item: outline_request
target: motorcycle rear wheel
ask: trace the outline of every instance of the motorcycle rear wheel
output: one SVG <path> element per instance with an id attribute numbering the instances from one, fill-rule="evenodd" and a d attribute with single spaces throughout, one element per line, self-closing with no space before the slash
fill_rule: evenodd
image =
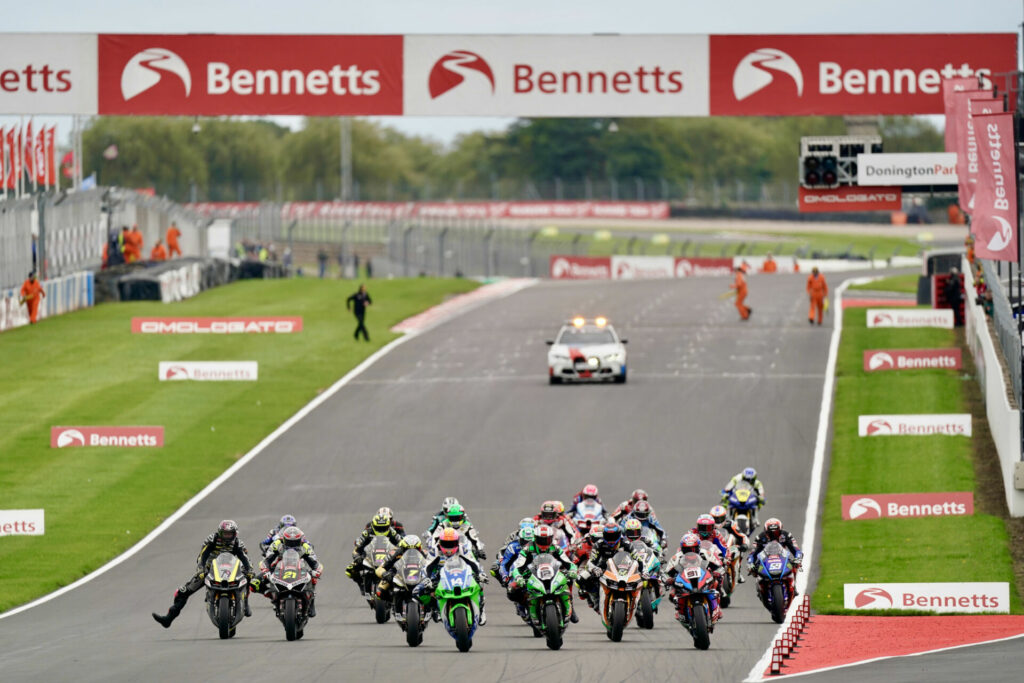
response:
<path id="1" fill-rule="evenodd" d="M 218 602 L 217 614 L 219 635 L 221 639 L 227 639 L 231 637 L 232 623 L 232 613 L 229 595 L 224 594 L 219 597 Z"/>
<path id="2" fill-rule="evenodd" d="M 652 604 L 651 592 L 649 588 L 645 588 L 641 591 L 636 621 L 639 627 L 643 629 L 653 629 L 654 625 L 654 614 Z"/>
<path id="3" fill-rule="evenodd" d="M 706 610 L 703 605 L 694 605 L 693 614 L 693 621 L 692 634 L 695 648 L 702 650 L 707 650 L 710 646 L 710 637 L 708 629 L 708 619 Z"/>
<path id="4" fill-rule="evenodd" d="M 422 643 L 423 637 L 421 632 L 420 607 L 419 602 L 414 599 L 406 605 L 406 636 L 407 644 L 411 647 L 416 647 Z"/>
<path id="5" fill-rule="evenodd" d="M 552 650 L 559 650 L 563 642 L 561 631 L 561 621 L 557 607 L 553 604 L 547 604 L 544 609 L 544 615 L 545 633 L 548 647 Z"/>
<path id="6" fill-rule="evenodd" d="M 286 599 L 283 616 L 286 638 L 289 642 L 297 639 L 298 630 L 297 621 L 297 606 L 295 597 L 290 596 Z"/>
<path id="7" fill-rule="evenodd" d="M 772 605 L 771 610 L 772 618 L 774 622 L 780 624 L 784 622 L 786 614 L 786 607 L 783 592 L 783 587 L 779 584 L 774 584 L 771 588 Z"/>

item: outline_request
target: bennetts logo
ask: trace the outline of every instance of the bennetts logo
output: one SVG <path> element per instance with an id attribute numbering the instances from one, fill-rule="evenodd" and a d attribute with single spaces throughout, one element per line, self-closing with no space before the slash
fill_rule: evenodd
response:
<path id="1" fill-rule="evenodd" d="M 893 607 L 893 600 L 891 595 L 883 589 L 879 588 L 870 588 L 862 590 L 858 593 L 855 599 L 855 604 L 857 608 L 868 608 L 887 609 Z"/>
<path id="2" fill-rule="evenodd" d="M 746 55 L 738 64 L 733 75 L 733 92 L 737 101 L 741 101 L 771 85 L 777 72 L 788 75 L 795 84 L 798 98 L 803 95 L 804 83 L 802 71 L 796 61 L 789 54 L 774 48 L 760 48 Z"/>
<path id="3" fill-rule="evenodd" d="M 849 510 L 849 515 L 851 519 L 868 519 L 877 518 L 882 516 L 882 509 L 878 502 L 872 498 L 866 497 L 858 499 L 851 504 Z"/>
<path id="4" fill-rule="evenodd" d="M 487 61 L 476 53 L 466 50 L 455 50 L 446 54 L 435 63 L 430 71 L 428 85 L 431 98 L 435 99 L 463 83 L 467 78 L 484 79 L 489 83 L 491 94 L 495 89 L 495 80 L 493 72 Z"/>
<path id="5" fill-rule="evenodd" d="M 162 79 L 164 72 L 176 75 L 184 87 L 184 93 L 187 98 L 190 94 L 192 81 L 190 70 L 182 58 L 172 51 L 162 48 L 155 47 L 145 49 L 132 57 L 124 67 L 121 77 L 121 90 L 123 98 L 127 101 L 155 87 Z"/>

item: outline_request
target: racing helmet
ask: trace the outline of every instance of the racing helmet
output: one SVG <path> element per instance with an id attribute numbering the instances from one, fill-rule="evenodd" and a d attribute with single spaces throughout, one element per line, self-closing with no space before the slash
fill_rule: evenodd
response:
<path id="1" fill-rule="evenodd" d="M 631 498 L 634 502 L 642 500 L 648 500 L 648 496 L 647 492 L 642 489 L 637 489 L 632 492 Z"/>
<path id="2" fill-rule="evenodd" d="M 448 523 L 449 521 L 453 527 L 461 526 L 465 520 L 465 512 L 463 508 L 460 504 L 456 503 L 449 507 L 446 515 Z"/>
<path id="3" fill-rule="evenodd" d="M 281 538 L 285 547 L 290 548 L 298 548 L 302 547 L 304 534 L 298 527 L 293 525 L 284 529 L 281 534 Z"/>
<path id="4" fill-rule="evenodd" d="M 636 502 L 632 511 L 632 516 L 641 522 L 641 524 L 650 520 L 652 510 L 648 500 L 641 500 Z"/>
<path id="5" fill-rule="evenodd" d="M 778 518 L 770 518 L 765 522 L 764 527 L 767 537 L 772 540 L 778 540 L 781 538 L 782 528 L 783 530 L 782 523 Z"/>
<path id="6" fill-rule="evenodd" d="M 600 522 L 596 522 L 591 526 L 589 535 L 591 542 L 595 542 L 603 537 L 604 524 Z"/>
<path id="7" fill-rule="evenodd" d="M 643 528 L 641 523 L 638 519 L 632 518 L 625 521 L 623 529 L 625 537 L 630 541 L 640 540 L 642 535 Z"/>
<path id="8" fill-rule="evenodd" d="M 238 533 L 238 526 L 236 522 L 232 520 L 223 520 L 218 526 L 217 535 L 221 541 L 230 542 L 236 540 Z"/>
<path id="9" fill-rule="evenodd" d="M 602 533 L 603 540 L 610 545 L 616 545 L 621 541 L 622 535 L 622 530 L 620 526 L 614 523 L 611 523 L 604 526 Z"/>
<path id="10" fill-rule="evenodd" d="M 451 506 L 459 504 L 459 501 L 454 497 L 447 497 L 443 500 L 442 507 L 442 513 L 446 514 Z"/>
<path id="11" fill-rule="evenodd" d="M 565 510 L 565 504 L 561 501 L 554 501 L 555 507 L 556 515 L 560 515 L 564 514 Z"/>
<path id="12" fill-rule="evenodd" d="M 685 533 L 680 540 L 680 550 L 683 554 L 690 553 L 698 553 L 700 548 L 700 539 L 696 534 L 690 533 Z"/>
<path id="13" fill-rule="evenodd" d="M 556 519 L 557 515 L 555 502 L 550 500 L 544 502 L 541 507 L 540 516 L 541 520 L 548 522 L 552 522 Z"/>
<path id="14" fill-rule="evenodd" d="M 526 517 L 521 519 L 519 523 L 519 528 L 522 529 L 526 527 L 534 528 L 537 525 L 532 517 Z"/>
<path id="15" fill-rule="evenodd" d="M 521 547 L 534 542 L 535 536 L 535 531 L 533 526 L 527 526 L 521 528 L 518 534 L 518 538 L 520 542 Z"/>
<path id="16" fill-rule="evenodd" d="M 554 537 L 554 529 L 547 525 L 541 525 L 534 530 L 534 542 L 539 550 L 542 552 L 547 552 L 550 550 Z"/>
<path id="17" fill-rule="evenodd" d="M 710 509 L 709 513 L 717 525 L 723 524 L 726 520 L 728 514 L 726 508 L 722 505 L 715 505 Z"/>
<path id="18" fill-rule="evenodd" d="M 596 499 L 599 495 L 599 491 L 597 486 L 592 484 L 586 484 L 581 491 L 581 498 L 586 499 Z"/>
<path id="19" fill-rule="evenodd" d="M 390 507 L 384 506 L 378 509 L 377 514 L 382 514 L 387 516 L 392 519 L 394 518 L 394 513 Z"/>
<path id="20" fill-rule="evenodd" d="M 437 543 L 439 553 L 446 558 L 451 558 L 458 554 L 460 549 L 460 537 L 457 530 L 450 528 L 445 528 L 442 532 Z"/>
<path id="21" fill-rule="evenodd" d="M 378 536 L 387 535 L 391 528 L 391 518 L 381 514 L 376 514 L 371 521 L 371 528 L 374 534 Z"/>
<path id="22" fill-rule="evenodd" d="M 756 483 L 757 477 L 757 473 L 755 468 L 751 467 L 748 467 L 743 470 L 742 475 L 742 479 L 752 484 Z"/>
<path id="23" fill-rule="evenodd" d="M 403 537 L 399 545 L 399 547 L 405 550 L 412 549 L 423 551 L 422 543 L 419 536 L 410 534 Z"/>
<path id="24" fill-rule="evenodd" d="M 295 517 L 289 514 L 286 514 L 281 517 L 279 521 L 278 530 L 286 528 L 290 526 L 295 526 L 297 522 Z"/>
<path id="25" fill-rule="evenodd" d="M 715 520 L 710 514 L 703 514 L 697 517 L 696 527 L 698 535 L 703 539 L 707 539 L 714 535 L 715 531 Z"/>

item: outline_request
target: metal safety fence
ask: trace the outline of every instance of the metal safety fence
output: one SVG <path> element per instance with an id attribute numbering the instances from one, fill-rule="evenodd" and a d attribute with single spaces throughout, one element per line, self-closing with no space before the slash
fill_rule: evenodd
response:
<path id="1" fill-rule="evenodd" d="M 35 207 L 35 199 L 12 199 L 0 202 L 0 288 L 20 285 L 29 271 L 33 269 L 34 253 L 35 246 L 33 242 L 33 214 Z"/>
<path id="2" fill-rule="evenodd" d="M 1022 405 L 1022 385 L 1022 349 L 1021 334 L 1018 327 L 1018 321 L 1015 315 L 1020 313 L 1020 303 L 1016 301 L 1012 303 L 1007 291 L 1006 275 L 1002 275 L 993 261 L 980 260 L 986 284 L 992 295 L 992 313 L 991 318 L 1002 353 L 1006 363 L 1014 395 L 1018 405 Z M 974 292 L 968 292 L 967 296 L 974 296 Z"/>

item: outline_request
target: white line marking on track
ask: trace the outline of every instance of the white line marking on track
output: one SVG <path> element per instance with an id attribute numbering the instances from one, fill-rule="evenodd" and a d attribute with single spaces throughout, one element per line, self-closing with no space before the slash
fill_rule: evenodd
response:
<path id="1" fill-rule="evenodd" d="M 198 493 L 185 503 L 137 543 L 92 572 L 68 585 L 25 604 L 0 614 L 0 620 L 10 617 L 55 599 L 95 579 L 126 561 L 142 550 L 245 465 L 307 415 L 368 369 L 376 362 L 399 346 L 436 327 L 476 308 L 485 302 L 481 301 L 474 306 L 464 307 L 448 316 L 434 320 L 428 325 L 414 332 L 407 332 L 376 351 L 323 392 L 308 403 Z M 490 302 L 500 300 L 538 282 L 534 280 L 519 287 L 496 295 L 485 301 Z"/>
<path id="2" fill-rule="evenodd" d="M 829 347 L 814 453 L 809 492 L 802 537 L 805 571 L 798 574 L 796 581 L 797 590 L 801 594 L 807 594 L 808 575 L 813 557 L 819 504 L 821 493 L 825 451 L 829 431 L 835 381 L 835 374 L 838 350 L 842 329 L 842 315 L 833 315 L 834 327 Z M 770 642 L 764 653 L 748 674 L 745 682 L 754 682 L 766 680 L 763 674 L 770 664 L 774 643 L 791 624 L 794 611 L 791 609 Z M 834 298 L 835 311 L 842 311 L 842 295 L 852 280 L 846 280 L 837 288 Z"/>

